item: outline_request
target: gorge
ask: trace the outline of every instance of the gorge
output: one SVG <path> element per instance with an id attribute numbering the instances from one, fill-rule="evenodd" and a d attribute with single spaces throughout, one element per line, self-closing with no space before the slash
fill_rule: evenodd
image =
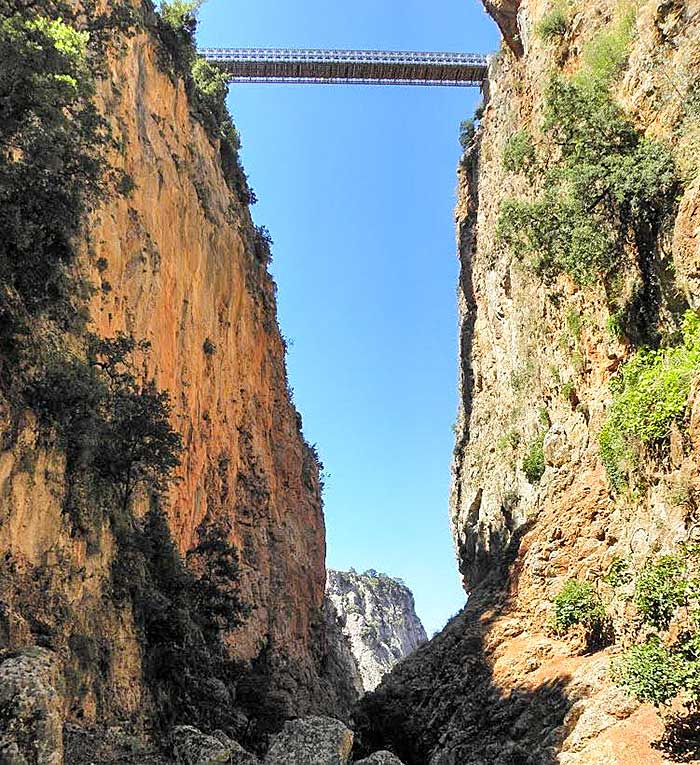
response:
<path id="1" fill-rule="evenodd" d="M 0 764 L 167 763 L 381 763 L 413 765 L 670 763 L 700 761 L 700 560 L 698 526 L 700 330 L 698 303 L 700 10 L 692 0 L 492 0 L 483 3 L 503 34 L 503 46 L 490 61 L 483 108 L 463 130 L 456 214 L 459 266 L 459 401 L 449 520 L 468 604 L 427 643 L 411 617 L 405 658 L 380 680 L 371 670 L 360 688 L 325 606 L 326 546 L 319 453 L 306 442 L 289 384 L 270 261 L 270 235 L 251 219 L 252 192 L 240 163 L 238 134 L 225 109 L 226 87 L 218 71 L 195 57 L 193 4 L 88 0 L 0 1 Z M 330 574 L 329 593 L 366 586 L 336 572 Z"/>

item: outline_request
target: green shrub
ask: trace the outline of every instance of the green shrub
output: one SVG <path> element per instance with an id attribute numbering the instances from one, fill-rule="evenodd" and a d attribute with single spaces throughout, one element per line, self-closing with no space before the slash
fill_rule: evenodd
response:
<path id="1" fill-rule="evenodd" d="M 515 430 L 509 430 L 500 436 L 497 442 L 497 446 L 500 450 L 511 449 L 517 449 L 520 442 L 520 434 Z"/>
<path id="2" fill-rule="evenodd" d="M 565 36 L 569 30 L 570 20 L 567 12 L 566 5 L 563 3 L 557 5 L 538 22 L 535 29 L 537 36 L 544 40 L 548 41 Z"/>
<path id="3" fill-rule="evenodd" d="M 237 551 L 226 541 L 226 528 L 199 526 L 199 543 L 188 555 L 186 565 L 174 543 L 166 517 L 157 504 L 141 519 L 135 519 L 118 534 L 118 553 L 113 563 L 112 576 L 116 597 L 130 600 L 143 647 L 143 671 L 154 701 L 157 722 L 164 731 L 185 720 L 202 727 L 227 727 L 235 717 L 233 690 L 242 670 L 229 657 L 223 638 L 225 632 L 242 623 L 248 612 L 239 599 L 239 576 Z"/>
<path id="4" fill-rule="evenodd" d="M 193 35 L 196 29 L 197 21 L 197 12 L 205 0 L 164 0 L 160 4 L 160 13 L 165 22 L 173 28 L 177 30 L 185 30 L 188 34 Z"/>
<path id="5" fill-rule="evenodd" d="M 532 201 L 507 199 L 502 203 L 497 224 L 497 235 L 519 258 L 528 260 L 534 271 L 549 279 L 562 271 L 569 273 L 578 283 L 589 283 L 611 272 L 623 255 L 630 236 L 657 224 L 675 196 L 676 174 L 672 153 L 666 145 L 642 137 L 612 97 L 608 88 L 600 79 L 580 80 L 554 76 L 547 87 L 542 131 L 557 149 L 544 176 L 544 191 Z"/>
<path id="6" fill-rule="evenodd" d="M 603 579 L 605 583 L 614 588 L 620 587 L 630 583 L 633 577 L 629 569 L 629 563 L 624 559 L 616 556 L 612 561 Z"/>
<path id="7" fill-rule="evenodd" d="M 27 388 L 26 399 L 44 421 L 56 427 L 68 454 L 69 466 L 92 471 L 118 489 L 123 509 L 127 509 L 135 488 L 145 482 L 155 490 L 161 490 L 179 463 L 179 454 L 182 447 L 180 436 L 170 426 L 171 405 L 168 393 L 158 390 L 153 380 L 143 379 L 133 355 L 147 350 L 147 344 L 136 342 L 131 336 L 119 335 L 109 340 L 92 335 L 89 339 L 88 354 L 84 359 L 64 350 L 54 350 L 40 357 L 37 369 Z"/>
<path id="8" fill-rule="evenodd" d="M 563 271 L 569 273 L 578 283 L 585 284 L 594 281 L 597 275 L 610 271 L 616 260 L 614 227 L 609 223 L 592 218 L 582 200 L 561 198 L 552 190 L 548 190 L 535 202 L 507 199 L 502 202 L 496 227 L 497 237 L 512 250 L 518 258 L 527 260 L 531 269 L 540 276 L 551 278 Z"/>
<path id="9" fill-rule="evenodd" d="M 676 653 L 661 643 L 658 637 L 653 636 L 645 644 L 631 647 L 623 656 L 612 665 L 612 676 L 615 682 L 629 690 L 639 701 L 657 706 L 669 703 L 683 688 L 686 675 L 686 669 L 683 662 Z"/>
<path id="10" fill-rule="evenodd" d="M 602 459 L 613 487 L 618 489 L 626 483 L 628 474 L 634 467 L 640 447 L 664 442 L 669 437 L 672 424 L 682 426 L 687 416 L 687 401 L 692 381 L 700 371 L 700 318 L 690 310 L 685 316 L 682 331 L 683 343 L 656 351 L 640 350 L 623 366 L 614 388 L 614 399 L 606 422 L 601 431 L 599 438 Z"/>
<path id="11" fill-rule="evenodd" d="M 226 78 L 221 69 L 200 58 L 196 58 L 192 63 L 191 72 L 193 81 L 195 85 L 197 98 L 202 114 L 206 118 L 212 118 L 212 124 L 215 130 L 219 130 L 221 126 L 228 118 L 228 112 L 226 106 L 226 98 L 228 94 L 228 86 Z"/>
<path id="12" fill-rule="evenodd" d="M 195 115 L 204 126 L 212 139 L 218 143 L 224 176 L 230 188 L 249 204 L 255 203 L 255 195 L 249 187 L 246 176 L 240 164 L 240 138 L 226 106 L 228 86 L 224 73 L 216 66 L 196 56 L 194 36 L 197 24 L 197 13 L 204 0 L 172 0 L 161 4 L 159 17 L 161 21 L 158 31 L 164 49 L 169 54 L 170 60 L 166 61 L 177 74 L 185 79 L 190 100 Z"/>
<path id="13" fill-rule="evenodd" d="M 583 84 L 593 84 L 606 86 L 620 74 L 627 61 L 630 44 L 634 35 L 636 19 L 636 11 L 630 3 L 621 3 L 621 12 L 615 20 L 600 31 L 584 46 L 582 53 L 582 65 L 580 70 L 576 75 L 576 79 Z"/>
<path id="14" fill-rule="evenodd" d="M 111 140 L 106 122 L 99 117 L 91 99 L 94 93 L 94 80 L 87 62 L 88 33 L 60 19 L 51 19 L 25 9 L 0 17 L 0 135 L 0 279 L 6 288 L 0 300 L 0 309 L 5 308 L 8 291 L 16 291 L 25 310 L 34 313 L 66 304 L 77 288 L 69 267 L 75 259 L 73 240 L 87 214 L 104 196 L 109 186 L 106 182 L 104 153 Z M 54 318 L 64 315 L 56 310 Z"/>
<path id="15" fill-rule="evenodd" d="M 616 311 L 608 317 L 606 324 L 606 329 L 610 337 L 614 340 L 620 340 L 624 338 L 625 334 L 623 326 L 623 316 L 621 311 Z"/>
<path id="16" fill-rule="evenodd" d="M 545 468 L 544 454 L 543 449 L 544 439 L 544 435 L 540 434 L 530 444 L 523 459 L 522 469 L 528 481 L 533 484 L 538 483 L 544 474 Z"/>
<path id="17" fill-rule="evenodd" d="M 471 145 L 475 135 L 475 127 L 473 119 L 463 120 L 460 124 L 459 139 L 460 145 L 463 151 L 467 151 Z"/>
<path id="18" fill-rule="evenodd" d="M 255 230 L 254 249 L 257 260 L 265 265 L 271 261 L 271 253 L 274 242 L 268 230 L 265 226 L 256 226 Z"/>
<path id="19" fill-rule="evenodd" d="M 659 629 L 666 629 L 676 611 L 685 601 L 688 584 L 687 578 L 688 574 L 687 565 L 684 559 L 678 555 L 665 555 L 654 562 L 644 567 L 635 584 L 634 600 L 637 610 L 646 623 Z"/>
<path id="20" fill-rule="evenodd" d="M 605 609 L 599 597 L 590 583 L 573 579 L 568 581 L 554 600 L 554 609 L 553 626 L 557 634 L 563 635 L 570 631 L 571 627 L 581 624 L 589 631 L 599 631 L 606 619 Z"/>
<path id="21" fill-rule="evenodd" d="M 572 338 L 577 341 L 580 340 L 583 326 L 583 321 L 581 315 L 575 310 L 571 310 L 566 313 L 565 322 L 568 330 Z"/>
<path id="22" fill-rule="evenodd" d="M 671 704 L 681 694 L 687 714 L 668 717 L 666 721 L 666 740 L 683 749 L 693 737 L 687 728 L 700 710 L 700 579 L 698 575 L 698 552 L 700 548 L 695 544 L 681 544 L 677 552 L 659 557 L 645 566 L 636 579 L 633 600 L 639 614 L 647 625 L 657 632 L 640 645 L 633 646 L 612 664 L 612 677 L 619 684 L 635 695 L 638 700 L 659 706 Z"/>
<path id="23" fill-rule="evenodd" d="M 502 165 L 505 170 L 516 173 L 527 173 L 532 170 L 535 163 L 535 146 L 531 135 L 528 130 L 522 128 L 514 133 L 506 140 L 503 151 L 502 158 Z"/>

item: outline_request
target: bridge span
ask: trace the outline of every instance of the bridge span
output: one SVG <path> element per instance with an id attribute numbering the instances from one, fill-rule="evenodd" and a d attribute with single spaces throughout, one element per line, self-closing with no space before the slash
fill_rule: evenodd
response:
<path id="1" fill-rule="evenodd" d="M 205 60 L 221 68 L 231 83 L 292 83 L 359 84 L 480 87 L 487 75 L 487 57 L 482 54 L 422 52 L 257 48 L 207 48 L 197 51 Z"/>

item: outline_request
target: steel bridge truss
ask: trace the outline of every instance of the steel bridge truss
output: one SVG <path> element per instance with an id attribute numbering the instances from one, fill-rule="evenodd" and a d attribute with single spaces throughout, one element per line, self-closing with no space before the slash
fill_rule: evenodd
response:
<path id="1" fill-rule="evenodd" d="M 199 50 L 199 54 L 207 61 L 221 68 L 231 83 L 303 83 L 404 85 L 481 87 L 487 72 L 487 57 L 479 54 L 455 53 L 373 51 L 357 50 L 277 49 L 218 49 L 209 48 Z"/>

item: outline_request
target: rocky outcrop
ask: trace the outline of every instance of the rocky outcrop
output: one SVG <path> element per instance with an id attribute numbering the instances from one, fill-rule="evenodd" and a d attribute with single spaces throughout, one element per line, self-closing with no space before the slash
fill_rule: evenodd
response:
<path id="1" fill-rule="evenodd" d="M 491 63 L 486 107 L 474 145 L 460 163 L 456 217 L 460 265 L 460 398 L 451 501 L 452 528 L 470 604 L 443 632 L 395 668 L 378 689 L 360 702 L 359 736 L 366 751 L 388 744 L 408 763 L 660 763 L 669 761 L 662 748 L 663 721 L 652 706 L 640 704 L 611 683 L 609 667 L 639 636 L 629 590 L 618 598 L 606 577 L 621 560 L 632 579 L 659 554 L 672 552 L 695 534 L 700 464 L 692 420 L 698 401 L 693 384 L 682 421 L 657 446 L 637 455 L 640 479 L 627 490 L 616 491 L 603 466 L 599 436 L 611 410 L 616 374 L 639 346 L 671 344 L 686 306 L 698 306 L 696 283 L 697 181 L 692 173 L 681 180 L 678 204 L 671 204 L 659 229 L 633 242 L 625 236 L 611 277 L 582 284 L 567 274 L 536 270 L 526 257 L 518 257 L 497 233 L 504 199 L 532 200 L 534 187 L 543 188 L 551 174 L 529 178 L 505 159 L 514 137 L 532 136 L 535 156 L 548 156 L 543 165 L 551 172 L 561 149 L 543 127 L 552 73 L 589 76 L 596 97 L 609 81 L 613 100 L 646 140 L 659 139 L 682 165 L 692 127 L 685 105 L 700 81 L 698 16 L 688 3 L 652 0 L 636 4 L 629 37 L 620 18 L 622 4 L 611 2 L 549 4 L 532 0 L 502 5 L 502 29 L 516 16 L 523 55 L 511 41 Z M 576 634 L 558 637 L 552 628 L 555 598 L 571 578 L 587 583 L 605 605 L 614 634 L 606 648 L 584 646 Z M 624 51 L 616 76 L 606 81 L 599 71 L 614 58 L 613 43 Z M 597 199 L 592 195 L 584 209 L 590 214 Z"/>
<path id="2" fill-rule="evenodd" d="M 356 765 L 403 765 L 399 759 L 391 752 L 383 750 L 374 753 L 367 758 L 357 761 L 356 760 Z"/>
<path id="3" fill-rule="evenodd" d="M 63 709 L 65 701 L 61 693 L 63 682 L 60 660 L 53 652 L 39 647 L 32 647 L 0 658 L 0 761 L 5 765 L 26 765 L 31 762 L 40 765 L 63 765 L 64 744 L 63 739 Z"/>
<path id="4" fill-rule="evenodd" d="M 206 735 L 192 726 L 177 726 L 172 733 L 173 747 L 178 765 L 216 765 L 220 763 L 227 765 L 256 765 L 260 762 L 255 756 L 245 750 L 238 744 L 221 731 L 216 731 L 211 735 Z"/>
<path id="5" fill-rule="evenodd" d="M 340 679 L 338 685 L 345 682 L 350 688 L 349 694 L 355 702 L 365 690 L 356 657 L 353 653 L 351 641 L 344 631 L 344 622 L 340 617 L 333 602 L 327 595 L 324 604 L 324 613 L 329 647 L 328 654 L 330 674 Z"/>
<path id="6" fill-rule="evenodd" d="M 415 650 L 427 637 L 422 624 L 416 614 L 413 595 L 403 582 L 372 570 L 359 574 L 351 569 L 348 573 L 329 569 L 326 588 L 327 597 L 337 616 L 337 621 L 350 647 L 361 681 L 360 692 L 374 689 L 392 666 Z"/>
<path id="7" fill-rule="evenodd" d="M 264 759 L 264 765 L 347 765 L 353 747 L 353 733 L 339 720 L 323 717 L 314 716 L 287 722 L 282 732 L 275 737 L 269 750 Z"/>

